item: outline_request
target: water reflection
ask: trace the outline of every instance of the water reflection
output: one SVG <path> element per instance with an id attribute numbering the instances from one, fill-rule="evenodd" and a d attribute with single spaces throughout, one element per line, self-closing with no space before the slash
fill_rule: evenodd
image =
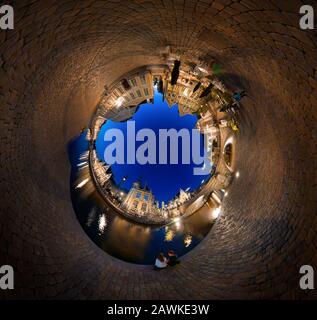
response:
<path id="1" fill-rule="evenodd" d="M 103 214 L 99 216 L 99 224 L 98 222 L 99 235 L 102 235 L 104 233 L 107 223 L 107 219 L 105 214 Z"/>
<path id="2" fill-rule="evenodd" d="M 89 227 L 91 226 L 94 221 L 96 217 L 96 207 L 93 207 L 90 212 L 89 212 L 87 221 L 86 226 Z"/>
<path id="3" fill-rule="evenodd" d="M 190 235 L 185 235 L 184 240 L 184 244 L 186 248 L 190 246 L 192 242 L 192 236 Z"/>
<path id="4" fill-rule="evenodd" d="M 71 195 L 74 209 L 80 223 L 87 234 L 98 246 L 108 253 L 120 259 L 130 262 L 142 264 L 153 264 L 156 256 L 160 252 L 167 254 L 167 251 L 171 249 L 181 256 L 193 249 L 207 234 L 215 221 L 214 206 L 211 202 L 205 203 L 199 211 L 188 217 L 181 219 L 176 219 L 169 225 L 161 227 L 151 227 L 144 225 L 137 224 L 126 219 L 114 212 L 113 208 L 106 205 L 106 204 L 99 194 L 90 175 L 90 170 L 85 157 L 85 153 L 88 149 L 88 143 L 85 139 L 85 133 L 69 144 L 69 157 L 72 165 L 71 178 Z"/>

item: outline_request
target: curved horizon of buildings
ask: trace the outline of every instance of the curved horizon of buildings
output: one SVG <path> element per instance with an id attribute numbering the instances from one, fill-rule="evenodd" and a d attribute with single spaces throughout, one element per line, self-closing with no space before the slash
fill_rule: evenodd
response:
<path id="1" fill-rule="evenodd" d="M 112 174 L 109 172 L 110 166 L 99 160 L 94 145 L 101 127 L 108 119 L 121 122 L 129 120 L 137 110 L 139 105 L 143 103 L 154 103 L 154 85 L 161 92 L 169 107 L 178 104 L 179 115 L 196 114 L 198 118 L 196 126 L 205 137 L 207 151 L 210 156 L 210 161 L 213 165 L 213 175 L 209 180 L 217 179 L 217 183 L 204 182 L 199 191 L 204 188 L 211 189 L 209 195 L 203 197 L 205 202 L 214 191 L 212 198 L 221 202 L 224 193 L 220 191 L 227 187 L 231 178 L 230 171 L 225 173 L 217 172 L 217 165 L 219 158 L 223 158 L 223 153 L 220 149 L 221 143 L 221 131 L 233 132 L 235 128 L 230 125 L 232 118 L 229 114 L 219 111 L 223 103 L 230 103 L 231 95 L 218 78 L 204 68 L 188 63 L 182 63 L 176 83 L 172 84 L 173 78 L 172 63 L 164 65 L 155 65 L 139 68 L 120 78 L 113 84 L 106 88 L 98 105 L 94 116 L 87 131 L 86 139 L 90 142 L 90 155 L 89 160 L 91 169 L 96 182 L 103 197 L 114 205 L 116 209 L 125 215 L 142 223 L 156 223 L 165 224 L 186 214 L 184 207 L 194 198 L 197 192 L 190 192 L 182 190 L 171 200 L 166 205 L 164 202 L 160 205 L 150 190 L 136 181 L 128 192 L 115 185 L 111 178 Z"/>

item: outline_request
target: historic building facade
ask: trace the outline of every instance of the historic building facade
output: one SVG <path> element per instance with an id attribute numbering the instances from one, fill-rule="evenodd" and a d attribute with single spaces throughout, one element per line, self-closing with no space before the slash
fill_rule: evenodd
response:
<path id="1" fill-rule="evenodd" d="M 180 74 L 175 85 L 171 84 L 170 74 L 168 74 L 166 78 L 164 92 L 166 101 L 171 108 L 174 104 L 178 104 L 179 111 L 180 115 L 190 114 L 197 112 L 203 105 L 204 101 L 199 98 L 204 89 L 204 84 L 198 85 L 199 81 L 188 73 L 186 72 L 180 71 Z"/>
<path id="2" fill-rule="evenodd" d="M 124 200 L 121 206 L 131 212 L 135 213 L 140 216 L 146 215 L 147 213 L 151 213 L 154 206 L 154 196 L 151 191 L 147 188 L 141 188 L 140 183 L 136 182 L 135 182 Z"/>
<path id="3" fill-rule="evenodd" d="M 101 187 L 104 188 L 109 181 L 112 175 L 111 173 L 107 172 L 109 170 L 110 166 L 103 162 L 98 159 L 96 152 L 96 150 L 92 150 L 91 153 L 91 163 L 93 166 L 93 171 L 95 175 L 96 179 Z"/>
<path id="4" fill-rule="evenodd" d="M 147 102 L 149 103 L 153 102 L 154 93 L 153 86 L 153 77 L 151 71 L 147 69 L 143 69 L 120 80 L 109 90 L 107 89 L 99 105 L 99 115 L 107 119 L 110 119 L 114 121 L 125 121 L 133 116 L 139 104 Z"/>

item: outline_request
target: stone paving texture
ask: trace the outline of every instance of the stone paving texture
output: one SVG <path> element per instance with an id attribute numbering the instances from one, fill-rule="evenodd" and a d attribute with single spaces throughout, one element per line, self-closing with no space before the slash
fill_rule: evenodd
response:
<path id="1" fill-rule="evenodd" d="M 0 298 L 44 299 L 196 299 L 200 298 L 215 299 L 303 299 L 317 298 L 315 291 L 301 291 L 298 286 L 300 265 L 311 264 L 317 271 L 316 158 L 317 126 L 317 30 L 300 30 L 298 26 L 300 1 L 266 0 L 216 1 L 158 0 L 59 1 L 55 0 L 29 1 L 6 1 L 15 9 L 15 30 L 0 31 L 0 168 L 1 172 L 0 265 L 9 264 L 15 267 L 15 291 L 0 291 Z M 195 249 L 183 258 L 182 264 L 177 268 L 156 273 L 149 267 L 127 264 L 107 255 L 90 240 L 79 225 L 71 205 L 69 186 L 70 167 L 67 156 L 67 142 L 86 126 L 106 83 L 110 83 L 125 72 L 145 64 L 163 62 L 161 52 L 168 45 L 183 52 L 183 57 L 211 57 L 226 67 L 222 79 L 228 85 L 243 88 L 249 93 L 242 107 L 241 131 L 236 141 L 235 167 L 240 173 L 240 178 L 233 181 L 223 207 L 223 213 L 206 239 Z M 317 11 L 317 2 L 306 0 L 305 4 L 312 4 Z"/>

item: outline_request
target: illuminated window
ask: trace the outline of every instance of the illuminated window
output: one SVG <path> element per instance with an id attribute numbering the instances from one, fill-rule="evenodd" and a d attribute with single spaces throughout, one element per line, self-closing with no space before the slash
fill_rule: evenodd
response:
<path id="1" fill-rule="evenodd" d="M 141 75 L 140 77 L 142 85 L 145 85 L 146 83 L 146 79 L 145 75 Z"/>
<path id="2" fill-rule="evenodd" d="M 133 204 L 133 208 L 136 209 L 137 209 L 138 205 L 138 201 L 134 201 Z"/>
<path id="3" fill-rule="evenodd" d="M 135 97 L 134 93 L 131 92 L 130 95 L 132 99 L 135 99 Z"/>
<path id="4" fill-rule="evenodd" d="M 135 79 L 131 79 L 130 81 L 131 85 L 135 87 L 137 84 L 136 80 Z"/>
<path id="5" fill-rule="evenodd" d="M 147 88 L 146 89 L 145 87 L 144 92 L 147 97 L 149 94 L 149 92 Z"/>
<path id="6" fill-rule="evenodd" d="M 137 93 L 138 97 L 141 97 L 141 93 L 140 90 L 137 90 Z"/>
<path id="7" fill-rule="evenodd" d="M 141 208 L 141 212 L 142 210 L 143 212 L 147 210 L 147 204 L 143 203 Z"/>

